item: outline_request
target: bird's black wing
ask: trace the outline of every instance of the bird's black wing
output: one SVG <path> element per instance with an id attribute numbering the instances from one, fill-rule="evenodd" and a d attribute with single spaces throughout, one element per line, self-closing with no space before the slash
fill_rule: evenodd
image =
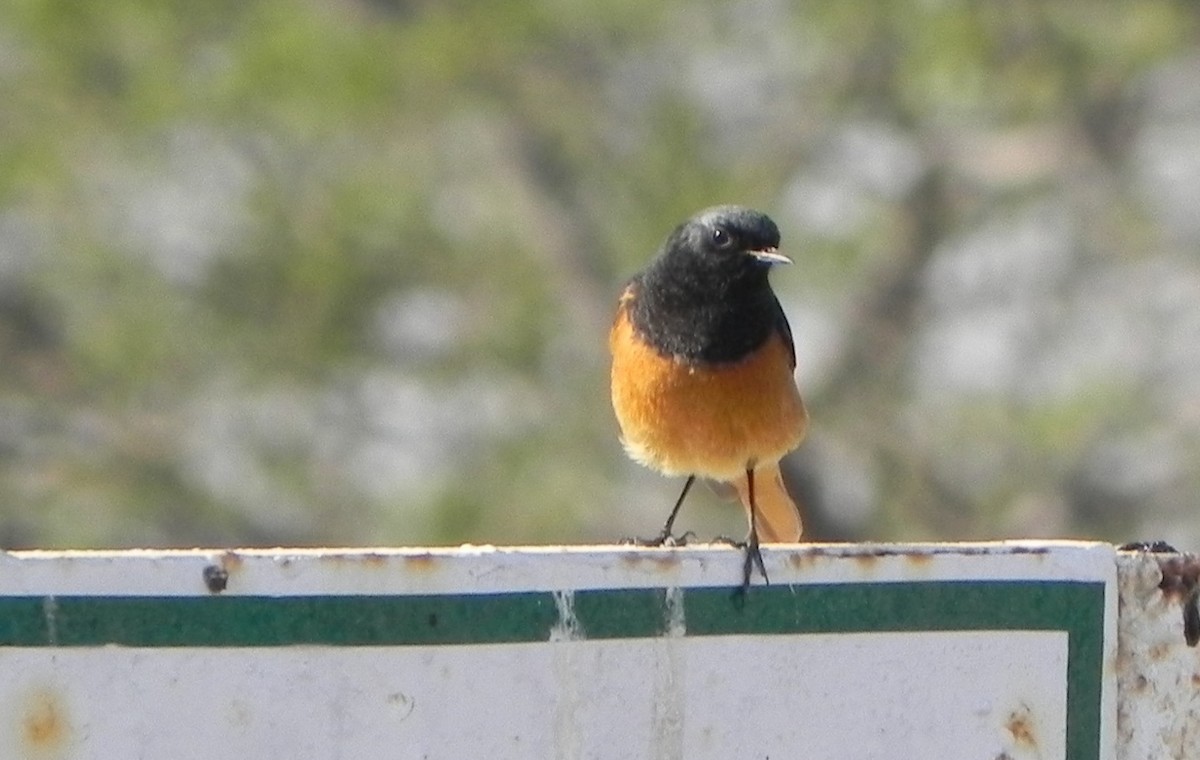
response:
<path id="1" fill-rule="evenodd" d="M 776 330 L 783 338 L 788 349 L 791 360 L 791 369 L 795 369 L 796 363 L 796 358 L 793 335 L 788 321 L 780 303 L 777 297 L 773 297 L 774 302 L 775 322 L 774 326 Z"/>

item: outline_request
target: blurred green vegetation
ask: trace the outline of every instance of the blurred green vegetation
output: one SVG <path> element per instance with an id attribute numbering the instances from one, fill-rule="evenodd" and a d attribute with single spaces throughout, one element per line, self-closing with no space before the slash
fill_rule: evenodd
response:
<path id="1" fill-rule="evenodd" d="M 1200 419 L 1196 406 L 1200 230 L 1172 200 L 1200 188 L 1193 138 L 1200 134 L 1200 94 L 1185 83 L 1200 76 L 1199 6 L 1181 1 L 1070 2 L 586 3 L 571 0 L 479 3 L 388 0 L 186 2 L 21 0 L 0 8 L 0 546 L 77 546 L 605 541 L 657 529 L 678 486 L 623 459 L 607 399 L 606 332 L 616 294 L 675 224 L 703 206 L 732 201 L 771 212 L 799 264 L 775 277 L 797 334 L 801 379 L 814 416 L 812 439 L 787 465 L 815 538 L 954 539 L 1055 535 L 1200 541 L 1191 495 L 1200 483 Z M 741 531 L 741 512 L 703 493 L 686 521 L 703 534 Z"/>

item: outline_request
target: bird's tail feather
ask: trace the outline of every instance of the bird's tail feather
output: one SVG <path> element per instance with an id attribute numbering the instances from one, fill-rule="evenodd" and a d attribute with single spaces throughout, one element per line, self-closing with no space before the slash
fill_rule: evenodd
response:
<path id="1" fill-rule="evenodd" d="M 754 499 L 757 512 L 755 521 L 760 541 L 767 543 L 789 543 L 798 541 L 803 531 L 801 516 L 797 506 L 788 493 L 784 484 L 778 463 L 757 467 L 753 472 L 754 482 Z M 749 518 L 751 509 L 748 477 L 742 474 L 733 484 Z"/>

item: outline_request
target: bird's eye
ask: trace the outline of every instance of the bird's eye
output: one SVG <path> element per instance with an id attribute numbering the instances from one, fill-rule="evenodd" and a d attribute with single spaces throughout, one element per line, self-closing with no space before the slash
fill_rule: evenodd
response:
<path id="1" fill-rule="evenodd" d="M 720 249 L 728 249 L 733 243 L 733 237 L 728 231 L 721 227 L 713 228 L 711 236 L 714 244 Z"/>

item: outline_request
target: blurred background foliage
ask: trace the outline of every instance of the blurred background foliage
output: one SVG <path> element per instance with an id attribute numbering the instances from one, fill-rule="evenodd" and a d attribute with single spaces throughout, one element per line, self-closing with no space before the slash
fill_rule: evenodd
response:
<path id="1" fill-rule="evenodd" d="M 952 0 L 810 3 L 746 0 L 734 3 L 402 0 L 107 1 L 18 0 L 0 9 L 0 547 L 565 542 L 603 541 L 656 531 L 680 486 L 624 459 L 607 400 L 606 332 L 621 282 L 644 264 L 673 225 L 703 206 L 729 201 L 760 207 L 778 220 L 796 264 L 774 279 L 797 336 L 798 372 L 815 420 L 808 443 L 786 463 L 815 539 L 1160 538 L 1196 548 L 1200 455 L 1200 5 L 1182 1 L 972 3 Z M 701 488 L 683 521 L 702 535 L 742 531 L 742 513 Z"/>

